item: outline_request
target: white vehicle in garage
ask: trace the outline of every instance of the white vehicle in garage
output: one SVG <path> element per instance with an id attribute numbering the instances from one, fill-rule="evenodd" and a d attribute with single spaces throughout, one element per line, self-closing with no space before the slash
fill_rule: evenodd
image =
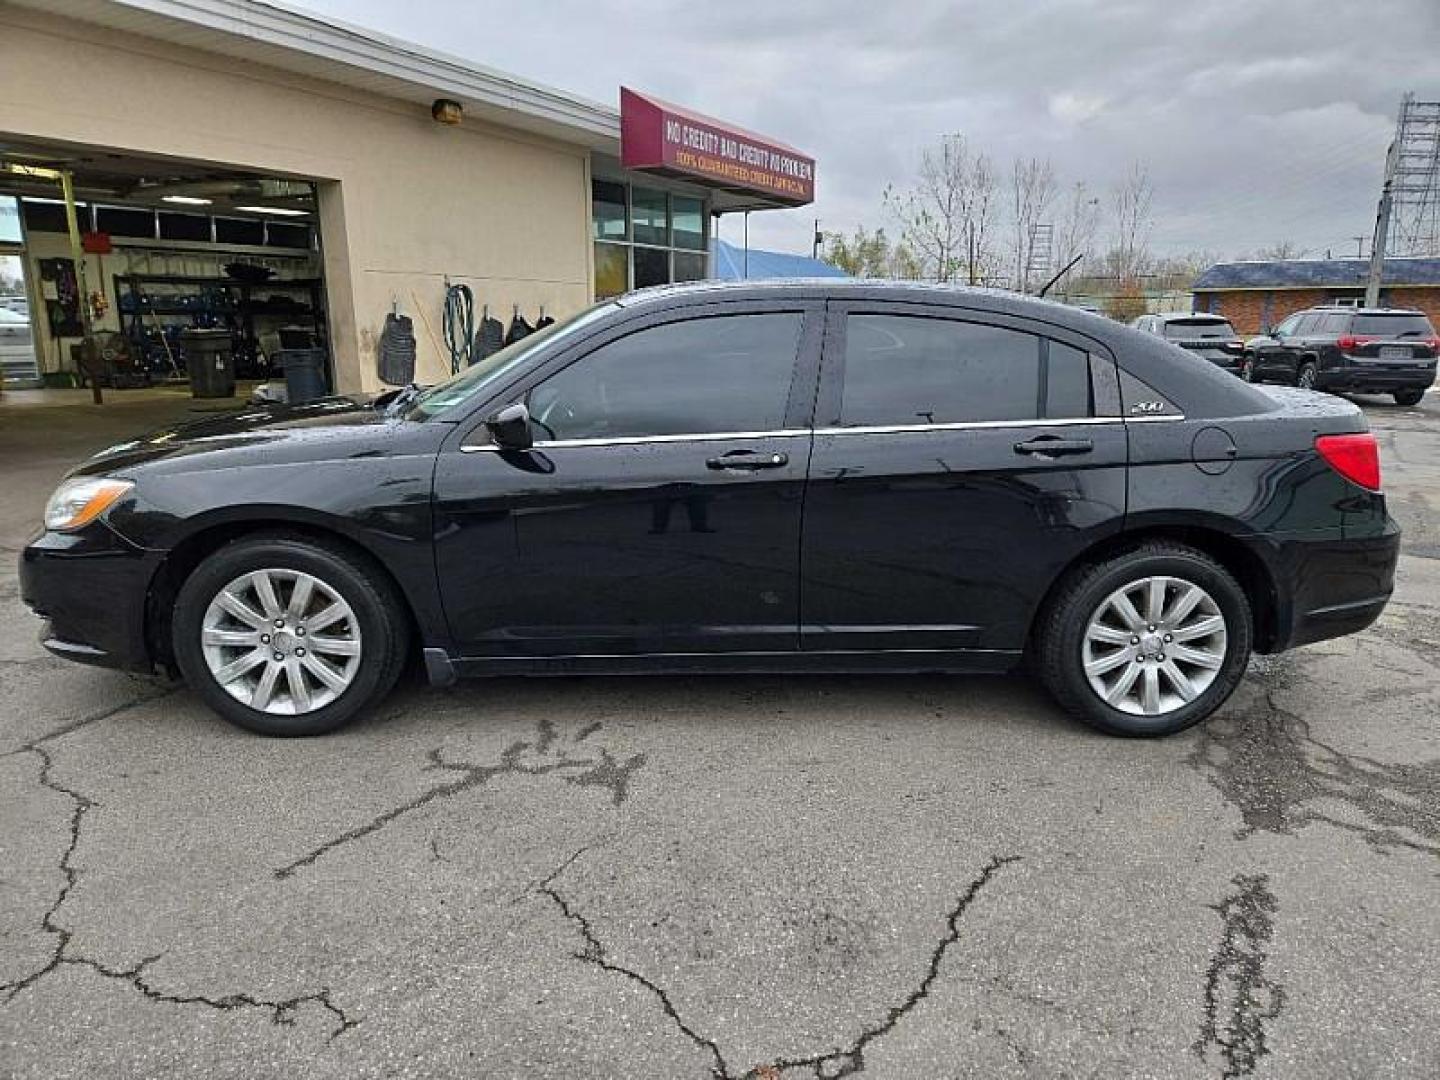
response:
<path id="1" fill-rule="evenodd" d="M 0 369 L 3 373 L 3 386 L 9 389 L 33 388 L 41 384 L 35 356 L 30 321 L 26 314 L 14 311 L 6 306 L 0 306 Z"/>

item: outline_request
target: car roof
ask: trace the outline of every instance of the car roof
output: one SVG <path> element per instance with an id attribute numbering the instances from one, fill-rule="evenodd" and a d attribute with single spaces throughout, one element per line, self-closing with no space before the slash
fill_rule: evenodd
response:
<path id="1" fill-rule="evenodd" d="M 1229 322 L 1228 318 L 1221 314 L 1205 312 L 1168 312 L 1166 313 L 1158 313 L 1156 317 L 1164 321 L 1196 321 Z"/>
<path id="2" fill-rule="evenodd" d="M 1416 308 L 1372 307 L 1352 307 L 1348 305 L 1332 304 L 1328 305 L 1316 305 L 1295 314 L 1322 313 L 1341 313 L 1353 315 L 1422 315 L 1426 313 Z"/>

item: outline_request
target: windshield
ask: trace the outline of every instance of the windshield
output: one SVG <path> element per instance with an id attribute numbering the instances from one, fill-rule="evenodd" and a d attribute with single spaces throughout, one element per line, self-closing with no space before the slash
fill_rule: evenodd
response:
<path id="1" fill-rule="evenodd" d="M 1392 338 L 1411 337 L 1433 337 L 1435 332 L 1428 319 L 1420 313 L 1397 313 L 1395 314 L 1360 314 L 1355 316 L 1351 332 L 1356 335 Z"/>
<path id="2" fill-rule="evenodd" d="M 1223 338 L 1232 338 L 1236 336 L 1234 329 L 1226 319 L 1190 319 L 1172 320 L 1165 323 L 1164 336 L 1171 339 Z"/>
<path id="3" fill-rule="evenodd" d="M 590 307 L 571 317 L 536 331 L 503 348 L 455 375 L 418 393 L 405 414 L 408 419 L 424 421 L 431 419 L 475 397 L 539 348 L 571 335 L 618 307 L 612 302 L 607 301 Z"/>

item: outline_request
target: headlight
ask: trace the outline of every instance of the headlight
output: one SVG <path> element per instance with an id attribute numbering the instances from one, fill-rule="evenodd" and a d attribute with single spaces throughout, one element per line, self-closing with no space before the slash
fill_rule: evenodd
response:
<path id="1" fill-rule="evenodd" d="M 45 511 L 45 525 L 48 530 L 73 531 L 91 523 L 98 518 L 134 486 L 132 482 L 104 477 L 80 477 L 64 481 L 51 497 Z"/>

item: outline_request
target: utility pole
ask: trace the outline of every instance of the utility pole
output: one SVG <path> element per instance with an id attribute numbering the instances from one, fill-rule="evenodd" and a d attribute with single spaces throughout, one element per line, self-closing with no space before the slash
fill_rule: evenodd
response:
<path id="1" fill-rule="evenodd" d="M 1393 200 L 1392 190 L 1399 153 L 1399 141 L 1398 137 L 1391 142 L 1387 154 L 1386 167 L 1378 206 L 1364 301 L 1366 307 L 1378 307 Z M 1405 99 L 1406 104 L 1411 99 L 1408 93 Z M 1402 103 L 1402 116 L 1405 111 Z"/>
<path id="2" fill-rule="evenodd" d="M 814 221 L 814 225 L 812 243 L 812 259 L 818 258 L 818 253 L 819 247 L 823 240 L 822 234 L 820 230 L 820 219 L 816 218 Z"/>

